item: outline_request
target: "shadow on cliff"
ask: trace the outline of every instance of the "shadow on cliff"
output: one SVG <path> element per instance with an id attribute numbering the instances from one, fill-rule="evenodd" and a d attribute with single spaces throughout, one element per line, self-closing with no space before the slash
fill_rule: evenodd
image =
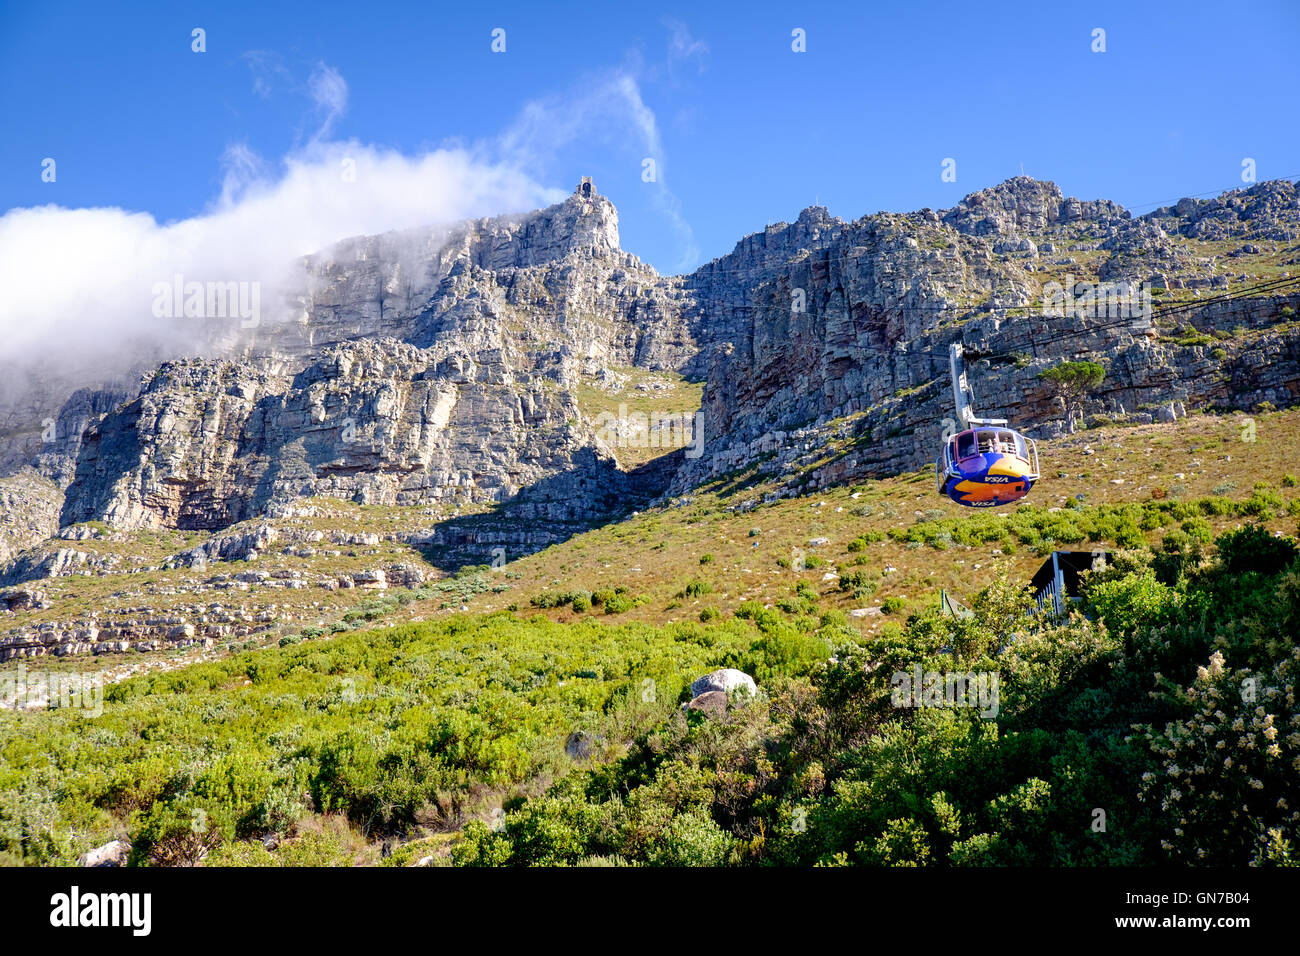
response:
<path id="1" fill-rule="evenodd" d="M 612 459 L 597 454 L 591 447 L 576 453 L 574 466 L 534 483 L 498 505 L 492 512 L 450 519 L 436 524 L 434 541 L 414 543 L 424 559 L 439 570 L 452 573 L 468 565 L 490 565 L 523 557 L 592 529 L 619 522 L 638 509 L 646 507 L 666 490 L 681 461 L 683 450 L 673 451 L 629 471 L 620 470 Z"/>

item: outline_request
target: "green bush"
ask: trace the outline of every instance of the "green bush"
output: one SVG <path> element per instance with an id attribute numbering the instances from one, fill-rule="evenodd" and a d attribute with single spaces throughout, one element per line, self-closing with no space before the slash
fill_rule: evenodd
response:
<path id="1" fill-rule="evenodd" d="M 1087 597 L 1092 608 L 1109 627 L 1120 633 L 1133 633 L 1141 626 L 1149 626 L 1168 618 L 1177 609 L 1177 597 L 1170 587 L 1158 581 L 1153 570 L 1148 569 L 1113 580 L 1102 581 L 1089 589 Z"/>
<path id="2" fill-rule="evenodd" d="M 1220 561 L 1229 573 L 1236 574 L 1247 572 L 1274 572 L 1286 567 L 1295 559 L 1297 552 L 1296 544 L 1290 539 L 1275 536 L 1263 526 L 1249 524 L 1239 529 L 1228 532 L 1216 539 Z"/>
<path id="3" fill-rule="evenodd" d="M 712 593 L 713 587 L 709 582 L 698 579 L 693 579 L 676 595 L 680 598 L 695 598 Z"/>
<path id="4" fill-rule="evenodd" d="M 722 866 L 727 862 L 734 838 L 720 827 L 708 815 L 697 811 L 673 817 L 650 849 L 647 862 L 655 866 L 692 867 L 711 867 Z"/>
<path id="5" fill-rule="evenodd" d="M 839 591 L 850 593 L 855 599 L 859 600 L 869 597 L 875 591 L 877 584 L 870 572 L 865 567 L 841 572 L 838 584 Z"/>
<path id="6" fill-rule="evenodd" d="M 632 609 L 635 605 L 635 601 L 624 594 L 615 592 L 606 597 L 602 602 L 605 614 L 610 615 L 620 614 Z"/>

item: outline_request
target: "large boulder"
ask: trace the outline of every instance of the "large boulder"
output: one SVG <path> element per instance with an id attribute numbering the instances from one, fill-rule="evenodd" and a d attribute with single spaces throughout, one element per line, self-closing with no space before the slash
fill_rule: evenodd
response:
<path id="1" fill-rule="evenodd" d="M 110 867 L 125 866 L 131 849 L 130 843 L 119 840 L 115 840 L 91 850 L 81 857 L 79 861 L 80 865 L 86 867 Z"/>
<path id="2" fill-rule="evenodd" d="M 697 697 L 712 691 L 719 691 L 726 695 L 730 695 L 734 690 L 742 689 L 751 696 L 757 694 L 757 687 L 752 677 L 742 671 L 732 668 L 722 668 L 703 676 L 692 683 L 691 690 L 693 697 Z"/>
<path id="3" fill-rule="evenodd" d="M 389 584 L 407 588 L 416 588 L 425 582 L 425 573 L 415 565 L 410 563 L 400 563 L 389 566 L 386 571 L 386 577 Z"/>
<path id="4" fill-rule="evenodd" d="M 372 590 L 382 590 L 387 589 L 388 585 L 387 577 L 384 570 L 374 570 L 357 572 L 352 577 L 354 583 L 357 588 Z"/>

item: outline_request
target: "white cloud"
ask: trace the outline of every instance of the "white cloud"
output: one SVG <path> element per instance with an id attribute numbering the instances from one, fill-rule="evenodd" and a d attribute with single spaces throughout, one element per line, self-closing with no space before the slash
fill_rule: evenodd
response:
<path id="1" fill-rule="evenodd" d="M 666 184 L 666 152 L 663 146 L 655 113 L 647 106 L 642 98 L 639 86 L 631 76 L 625 74 L 620 77 L 615 85 L 646 145 L 647 155 L 657 158 L 657 179 L 653 184 L 655 205 L 664 216 L 677 235 L 682 250 L 677 266 L 684 268 L 698 259 L 699 251 L 692 229 L 682 213 L 679 199 Z"/>
<path id="2" fill-rule="evenodd" d="M 248 65 L 252 79 L 252 89 L 262 99 L 269 99 L 279 85 L 292 82 L 292 78 L 281 57 L 273 51 L 261 50 L 250 50 L 240 56 Z"/>
<path id="3" fill-rule="evenodd" d="M 239 193 L 251 183 L 268 177 L 270 173 L 264 160 L 245 143 L 236 143 L 227 147 L 221 158 L 221 166 L 223 170 L 222 191 L 219 203 L 223 207 L 231 204 Z"/>
<path id="4" fill-rule="evenodd" d="M 665 159 L 657 122 L 632 75 L 615 72 L 567 97 L 548 97 L 529 103 L 498 139 L 470 146 L 441 147 L 414 156 L 353 140 L 326 140 L 325 136 L 348 106 L 348 86 L 337 71 L 321 63 L 309 84 L 322 124 L 317 136 L 279 161 L 268 162 L 243 143 L 230 145 L 220 160 L 223 175 L 220 193 L 203 214 L 175 222 L 159 222 L 149 213 L 113 208 L 68 209 L 52 205 L 10 210 L 0 218 L 0 364 L 28 362 L 80 369 L 91 361 L 107 379 L 145 351 L 175 352 L 187 346 L 185 320 L 155 318 L 153 287 L 180 274 L 189 282 L 260 282 L 264 321 L 274 321 L 284 313 L 282 291 L 299 287 L 295 260 L 348 237 L 534 209 L 559 201 L 569 190 L 546 187 L 541 180 L 555 152 L 567 144 L 601 138 L 616 148 L 657 158 L 660 182 L 645 184 L 681 239 L 684 263 L 699 255 L 692 234 L 664 181 Z M 257 75 L 278 76 L 278 61 L 269 56 L 256 58 Z"/>
<path id="5" fill-rule="evenodd" d="M 556 201 L 557 195 L 514 168 L 488 161 L 466 149 L 441 149 L 413 157 L 356 142 L 314 143 L 286 159 L 275 178 L 245 149 L 234 149 L 221 197 L 206 214 L 172 223 L 158 223 L 151 215 L 114 208 L 66 209 L 54 205 L 10 210 L 0 222 L 0 361 L 85 354 L 105 362 L 145 342 L 174 343 L 183 320 L 159 319 L 152 314 L 153 286 L 180 273 L 188 282 L 244 281 L 261 283 L 263 308 L 275 308 L 277 292 L 291 286 L 295 259 L 347 237 L 535 208 Z M 355 182 L 344 179 L 345 159 L 355 167 Z"/>
<path id="6" fill-rule="evenodd" d="M 592 77 L 577 87 L 576 93 L 543 97 L 529 102 L 498 141 L 502 156 L 521 168 L 528 168 L 541 156 L 547 156 L 572 143 L 596 144 L 622 151 L 638 169 L 643 158 L 653 158 L 656 163 L 656 180 L 643 186 L 652 191 L 653 204 L 676 234 L 681 253 L 676 267 L 683 268 L 695 263 L 700 252 L 692 230 L 682 213 L 679 200 L 667 184 L 668 159 L 655 113 L 644 101 L 637 77 L 627 69 Z"/>
<path id="7" fill-rule="evenodd" d="M 329 135 L 335 122 L 346 112 L 348 100 L 348 87 L 346 81 L 337 70 L 322 62 L 317 66 L 309 78 L 308 83 L 310 95 L 323 119 L 316 136 L 323 139 Z"/>
<path id="8" fill-rule="evenodd" d="M 671 18 L 664 18 L 663 23 L 670 32 L 668 48 L 668 60 L 670 68 L 678 64 L 694 62 L 699 72 L 703 73 L 709 52 L 709 48 L 707 44 L 693 35 L 687 25 L 681 21 Z"/>

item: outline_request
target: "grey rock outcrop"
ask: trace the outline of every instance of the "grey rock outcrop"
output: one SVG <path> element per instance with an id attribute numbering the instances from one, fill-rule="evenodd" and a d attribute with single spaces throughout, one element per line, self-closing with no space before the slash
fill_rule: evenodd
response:
<path id="1" fill-rule="evenodd" d="M 280 531 L 272 525 L 261 525 L 248 531 L 211 538 L 202 544 L 176 555 L 172 560 L 177 564 L 192 567 L 203 567 L 214 561 L 239 561 L 254 558 L 280 539 Z"/>
<path id="2" fill-rule="evenodd" d="M 327 494 L 380 505 L 434 500 L 500 502 L 520 496 L 517 511 L 523 517 L 569 521 L 602 517 L 636 489 L 597 440 L 573 393 L 580 378 L 615 365 L 675 369 L 695 352 L 684 318 L 668 306 L 670 285 L 618 247 L 617 214 L 607 199 L 591 192 L 520 220 L 484 220 L 447 239 L 417 278 L 397 250 L 410 248 L 394 237 L 349 241 L 308 266 L 315 284 L 305 303 L 306 322 L 267 328 L 242 357 L 168 361 L 146 377 L 139 394 L 86 429 L 60 519 L 65 524 L 97 518 L 124 528 L 165 527 L 211 530 L 264 514 L 298 497 Z"/>
<path id="3" fill-rule="evenodd" d="M 56 482 L 24 465 L 14 474 L 0 478 L 0 567 L 20 552 L 54 535 L 59 528 L 59 513 L 62 506 L 62 490 Z"/>
<path id="4" fill-rule="evenodd" d="M 12 613 L 27 611 L 41 610 L 49 606 L 45 591 L 39 589 L 25 588 L 10 588 L 0 592 L 0 610 Z"/>
<path id="5" fill-rule="evenodd" d="M 602 738 L 586 731 L 574 731 L 565 741 L 565 752 L 574 761 L 586 761 L 591 759 L 603 742 Z"/>
<path id="6" fill-rule="evenodd" d="M 1198 203 L 1135 219 L 1113 203 L 1068 201 L 1053 184 L 1018 178 L 969 196 L 948 213 L 878 214 L 848 224 L 808 209 L 794 225 L 770 227 L 685 279 L 685 287 L 711 329 L 701 334 L 705 455 L 681 461 L 670 491 L 681 495 L 702 482 L 753 463 L 773 474 L 800 471 L 826 455 L 828 444 L 848 449 L 804 478 L 807 488 L 912 470 L 929 462 L 952 409 L 945 362 L 949 343 L 960 340 L 971 358 L 969 373 L 982 411 L 1010 419 L 1034 437 L 1048 437 L 1062 429 L 1064 413 L 1037 375 L 1059 361 L 1093 357 L 1108 364 L 1107 383 L 1092 399 L 1097 412 L 1170 404 L 1249 408 L 1262 401 L 1288 406 L 1300 399 L 1299 337 L 1285 325 L 1300 301 L 1295 291 L 1180 307 L 1185 327 L 1226 335 L 1211 347 L 1180 347 L 1163 340 L 1154 315 L 1138 301 L 1111 314 L 1056 314 L 1045 305 L 1047 283 L 1058 280 L 1080 289 L 1065 263 L 1042 275 L 1030 247 L 1082 247 L 1103 253 L 1094 279 L 1110 283 L 1114 293 L 1137 289 L 1158 267 L 1176 275 L 1194 275 L 1203 267 L 1164 237 L 1187 234 L 1195 217 L 1207 214 Z M 1290 233 L 1300 222 L 1294 185 L 1282 181 L 1232 193 L 1212 209 L 1244 239 Z M 1225 333 L 1241 328 L 1264 333 L 1247 339 Z"/>

